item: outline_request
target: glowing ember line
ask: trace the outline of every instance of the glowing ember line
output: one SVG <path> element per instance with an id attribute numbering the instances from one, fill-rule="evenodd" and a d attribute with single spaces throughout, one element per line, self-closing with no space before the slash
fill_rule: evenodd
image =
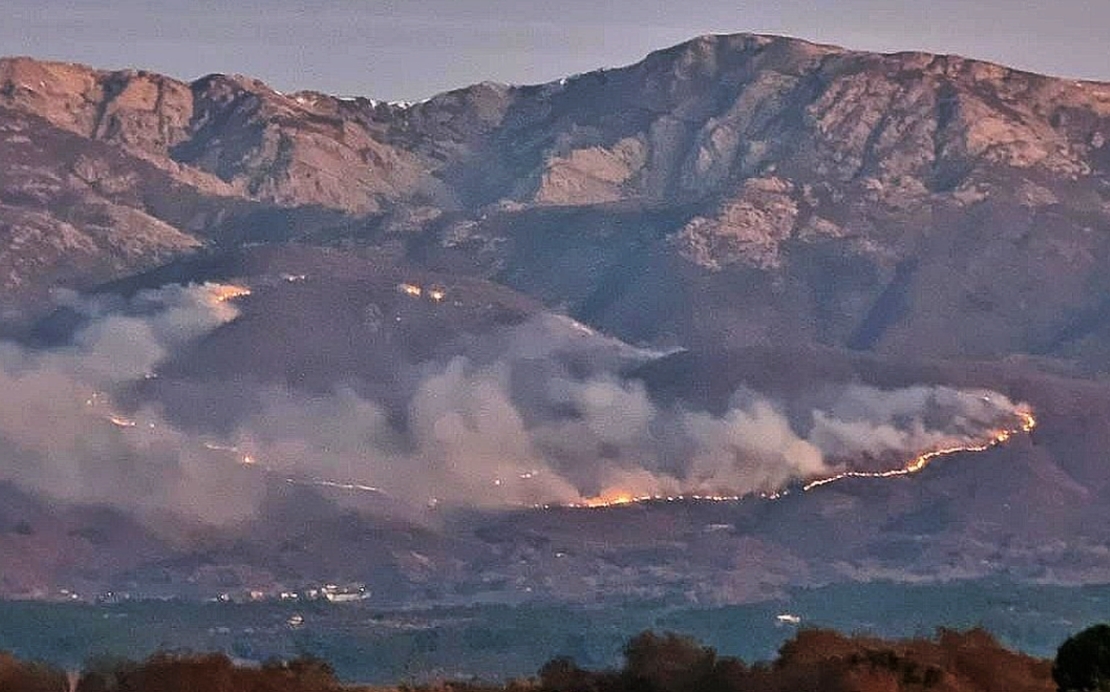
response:
<path id="1" fill-rule="evenodd" d="M 322 487 L 353 491 L 368 492 L 383 495 L 388 495 L 385 491 L 377 487 L 362 484 L 352 483 L 348 483 L 319 479 L 298 479 L 289 477 L 284 480 L 290 484 Z"/>
<path id="2" fill-rule="evenodd" d="M 224 451 L 236 453 L 238 452 L 238 448 L 234 446 L 221 445 L 214 443 L 209 442 L 205 442 L 202 446 L 206 449 L 214 451 Z"/>
<path id="3" fill-rule="evenodd" d="M 366 492 L 388 496 L 386 491 L 378 487 L 357 483 L 340 481 L 323 478 L 307 477 L 303 478 L 289 477 L 283 477 L 286 484 L 310 487 L 319 487 L 361 492 Z M 255 456 L 247 454 L 242 456 L 240 463 L 250 466 L 255 466 L 271 473 L 278 473 L 276 469 L 259 461 Z"/>
<path id="4" fill-rule="evenodd" d="M 616 507 L 647 503 L 668 503 L 692 501 L 711 502 L 728 502 L 741 500 L 743 496 L 737 495 L 727 495 L 675 494 L 671 495 L 653 494 L 636 496 L 618 493 L 589 498 L 581 502 L 565 504 L 560 506 L 572 508 L 593 509 Z"/>
<path id="5" fill-rule="evenodd" d="M 902 468 L 876 472 L 848 471 L 826 478 L 812 481 L 803 486 L 803 492 L 849 478 L 887 478 L 912 475 L 921 472 L 935 459 L 955 454 L 982 452 L 1004 444 L 1018 433 L 1029 433 L 1036 427 L 1037 421 L 1030 410 L 1019 410 L 1015 413 L 1021 421 L 1020 427 L 995 431 L 992 435 L 983 441 L 932 450 L 918 455 Z"/>
<path id="6" fill-rule="evenodd" d="M 206 284 L 212 299 L 218 303 L 228 302 L 237 298 L 251 295 L 252 291 L 248 287 L 229 284 Z"/>
<path id="7" fill-rule="evenodd" d="M 365 484 L 341 481 L 324 478 L 308 477 L 301 478 L 286 476 L 282 478 L 286 484 L 310 487 L 319 487 L 361 492 L 367 492 L 389 497 L 389 493 L 380 488 Z M 208 450 L 216 452 L 227 452 L 234 453 L 239 464 L 260 469 L 268 473 L 279 474 L 279 470 L 265 463 L 256 456 L 249 453 L 240 454 L 238 447 L 233 445 L 223 445 L 205 441 L 202 446 Z"/>
<path id="8" fill-rule="evenodd" d="M 936 459 L 954 454 L 983 452 L 1006 443 L 1016 435 L 1023 433 L 1031 433 L 1038 423 L 1032 411 L 1026 408 L 1020 408 L 1014 412 L 1019 422 L 1016 427 L 994 431 L 980 440 L 972 440 L 965 444 L 931 450 L 919 454 L 900 468 L 883 471 L 846 471 L 829 477 L 812 480 L 802 486 L 803 493 L 849 478 L 889 478 L 913 475 L 922 471 Z M 699 501 L 704 502 L 734 502 L 744 498 L 740 495 L 634 495 L 619 491 L 607 491 L 601 495 L 561 506 L 570 508 L 591 509 L 611 508 L 653 502 Z M 790 493 L 789 489 L 775 492 L 758 494 L 765 499 L 778 499 Z"/>

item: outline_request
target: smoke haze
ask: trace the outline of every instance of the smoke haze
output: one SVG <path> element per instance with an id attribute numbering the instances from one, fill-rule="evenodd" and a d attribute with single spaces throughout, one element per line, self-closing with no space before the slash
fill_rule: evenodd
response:
<path id="1" fill-rule="evenodd" d="M 140 294 L 129 302 L 108 298 L 79 301 L 71 296 L 67 301 L 90 319 L 87 325 L 77 333 L 70 347 L 39 352 L 9 343 L 0 344 L 0 472 L 7 479 L 58 498 L 104 503 L 148 511 L 188 507 L 192 513 L 223 520 L 230 500 L 246 489 L 233 486 L 234 474 L 214 474 L 203 457 L 196 454 L 187 436 L 161 420 L 155 409 L 141 411 L 142 428 L 134 420 L 115 417 L 109 394 L 121 385 L 149 375 L 172 350 L 235 317 L 237 311 L 228 303 L 219 301 L 220 287 L 208 285 L 188 287 L 173 286 Z"/>
<path id="2" fill-rule="evenodd" d="M 786 415 L 787 408 L 751 391 L 738 391 L 727 411 L 718 415 L 679 404 L 663 405 L 654 400 L 642 382 L 621 375 L 628 367 L 661 355 L 627 346 L 566 319 L 548 315 L 485 335 L 451 358 L 422 364 L 399 422 L 387 407 L 344 385 L 324 396 L 271 385 L 252 393 L 258 405 L 242 414 L 229 435 L 184 428 L 165 418 L 156 400 L 123 415 L 113 407 L 114 393 L 154 374 L 169 354 L 236 318 L 235 288 L 210 284 L 145 292 L 132 299 L 68 300 L 88 321 L 68 347 L 39 351 L 8 343 L 0 344 L 0 476 L 59 499 L 109 504 L 142 512 L 168 511 L 216 523 L 244 518 L 256 510 L 272 480 L 327 486 L 344 485 L 421 511 L 428 506 L 496 507 L 577 502 L 599 495 L 738 495 L 774 492 L 791 483 L 829 476 L 865 459 L 899 462 L 928 450 L 974 440 L 1013 421 L 1016 405 L 1000 393 L 924 385 L 887 391 L 859 385 L 825 390 L 805 415 Z"/>

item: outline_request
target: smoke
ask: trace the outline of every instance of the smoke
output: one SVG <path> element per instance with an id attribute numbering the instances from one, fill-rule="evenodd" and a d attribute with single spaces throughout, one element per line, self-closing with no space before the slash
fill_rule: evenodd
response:
<path id="1" fill-rule="evenodd" d="M 235 443 L 285 473 L 356 480 L 408 502 L 488 507 L 581 502 L 596 496 L 700 495 L 717 497 L 776 492 L 792 483 L 831 476 L 845 471 L 897 468 L 926 450 L 979 444 L 997 430 L 1016 426 L 1016 405 L 999 393 L 920 386 L 888 391 L 862 386 L 846 386 L 799 424 L 768 399 L 747 391 L 739 391 L 724 414 L 656 403 L 641 381 L 621 377 L 612 367 L 584 374 L 567 365 L 568 353 L 579 356 L 597 345 L 559 339 L 542 320 L 517 328 L 498 358 L 461 356 L 430 366 L 410 397 L 403 431 L 391 423 L 384 409 L 346 389 L 319 399 L 278 391 L 269 392 L 267 407 L 243 423 Z M 517 348 L 523 341 L 536 345 L 533 350 Z"/>
<path id="2" fill-rule="evenodd" d="M 188 507 L 191 513 L 223 520 L 247 487 L 237 482 L 236 475 L 216 471 L 184 434 L 162 420 L 155 409 L 143 410 L 134 420 L 118 416 L 111 407 L 110 393 L 121 385 L 150 375 L 161 361 L 175 349 L 236 316 L 235 307 L 222 300 L 229 289 L 214 285 L 185 287 L 173 286 L 140 294 L 128 303 L 114 297 L 80 301 L 70 296 L 66 301 L 90 320 L 76 335 L 71 346 L 41 352 L 9 343 L 0 343 L 0 476 L 56 498 L 109 504 L 151 512 Z"/>
<path id="3" fill-rule="evenodd" d="M 754 392 L 738 390 L 726 412 L 714 414 L 683 404 L 664 405 L 653 399 L 643 383 L 622 374 L 628 367 L 658 356 L 595 333 L 565 318 L 544 317 L 489 333 L 450 358 L 421 365 L 401 415 L 345 386 L 323 395 L 277 386 L 260 387 L 229 433 L 188 429 L 168 421 L 155 401 L 125 416 L 113 408 L 113 394 L 153 374 L 168 356 L 236 317 L 235 286 L 166 287 L 131 299 L 69 300 L 89 320 L 67 347 L 43 352 L 0 343 L 0 477 L 62 499 L 107 503 L 143 512 L 167 511 L 218 523 L 252 515 L 273 479 L 374 494 L 418 510 L 439 505 L 488 507 L 581 502 L 594 496 L 729 495 L 775 492 L 790 484 L 872 466 L 896 466 L 924 451 L 978 441 L 991 431 L 1012 424 L 1018 407 L 1000 393 L 920 386 L 890 391 L 854 385 L 824 390 L 801 415 Z"/>
<path id="4" fill-rule="evenodd" d="M 917 386 L 888 391 L 859 386 L 850 386 L 838 393 L 828 410 L 814 410 L 814 425 L 809 437 L 828 457 L 846 459 L 864 455 L 877 458 L 904 454 L 908 449 L 921 451 L 962 445 L 980 438 L 985 430 L 992 430 L 1012 421 L 1017 406 L 1004 395 L 985 390 L 959 390 L 947 387 Z"/>

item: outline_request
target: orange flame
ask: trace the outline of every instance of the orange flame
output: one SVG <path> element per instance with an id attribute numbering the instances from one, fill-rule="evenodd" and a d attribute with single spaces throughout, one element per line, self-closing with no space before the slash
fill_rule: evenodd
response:
<path id="1" fill-rule="evenodd" d="M 980 440 L 924 452 L 912 459 L 901 468 L 878 472 L 848 471 L 826 478 L 814 480 L 802 487 L 804 492 L 848 478 L 886 478 L 911 475 L 921 472 L 935 459 L 960 453 L 970 453 L 983 452 L 1006 443 L 1017 433 L 1029 433 L 1036 427 L 1037 421 L 1031 410 L 1027 408 L 1019 408 L 1015 413 L 1021 423 L 1015 428 L 994 430 Z"/>
<path id="2" fill-rule="evenodd" d="M 1018 421 L 1015 427 L 994 430 L 977 439 L 962 444 L 925 451 L 907 461 L 902 467 L 885 471 L 846 471 L 832 476 L 811 480 L 802 487 L 802 491 L 809 491 L 848 478 L 888 478 L 913 475 L 922 471 L 933 461 L 939 458 L 960 453 L 971 453 L 982 452 L 1004 444 L 1018 434 L 1031 433 L 1038 423 L 1030 407 L 1021 406 L 1014 413 Z M 608 489 L 599 495 L 566 506 L 574 508 L 608 508 L 648 502 L 673 502 L 690 500 L 708 502 L 733 502 L 743 498 L 739 495 L 637 495 L 618 489 Z M 777 499 L 789 493 L 788 489 L 776 492 L 759 494 L 766 499 Z"/>
<path id="3" fill-rule="evenodd" d="M 650 498 L 646 498 L 637 497 L 629 493 L 617 490 L 608 490 L 595 497 L 586 499 L 581 503 L 571 506 L 576 506 L 590 508 L 597 508 L 619 506 L 644 501 Z"/>
<path id="4" fill-rule="evenodd" d="M 230 284 L 205 284 L 212 298 L 219 303 L 227 302 L 239 297 L 251 295 L 251 291 L 248 287 Z"/>

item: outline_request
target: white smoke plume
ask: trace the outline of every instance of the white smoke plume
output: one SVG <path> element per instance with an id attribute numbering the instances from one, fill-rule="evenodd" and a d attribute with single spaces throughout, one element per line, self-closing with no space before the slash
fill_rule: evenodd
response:
<path id="1" fill-rule="evenodd" d="M 984 390 L 959 390 L 947 387 L 916 386 L 887 391 L 855 385 L 842 389 L 827 409 L 814 411 L 814 426 L 808 437 L 829 457 L 843 459 L 865 455 L 877 457 L 913 450 L 921 451 L 954 446 L 978 438 L 986 430 L 996 429 L 1019 408 L 1008 398 L 998 393 Z"/>
<path id="2" fill-rule="evenodd" d="M 928 450 L 976 443 L 995 430 L 1016 425 L 1016 406 L 1000 393 L 921 386 L 889 391 L 859 386 L 846 387 L 828 409 L 813 409 L 807 425 L 799 427 L 767 399 L 742 393 L 722 415 L 656 404 L 640 381 L 621 379 L 610 372 L 576 379 L 559 370 L 518 395 L 512 373 L 522 365 L 509 357 L 481 364 L 460 356 L 436 368 L 421 381 L 408 406 L 409 428 L 402 433 L 390 425 L 382 408 L 345 389 L 324 399 L 272 392 L 269 406 L 241 426 L 236 443 L 283 472 L 355 480 L 416 504 L 439 503 L 488 507 L 558 503 L 574 504 L 599 495 L 645 496 L 694 495 L 715 497 L 777 492 L 792 483 L 826 477 L 848 470 L 894 468 Z"/>
<path id="3" fill-rule="evenodd" d="M 361 397 L 349 386 L 321 396 L 274 386 L 256 392 L 260 405 L 237 421 L 231 434 L 189 431 L 167 422 L 153 403 L 124 417 L 112 408 L 112 392 L 153 373 L 168 354 L 236 317 L 234 286 L 166 287 L 126 301 L 74 302 L 90 319 L 68 348 L 40 351 L 0 344 L 0 476 L 59 498 L 106 503 L 146 512 L 165 510 L 219 523 L 251 515 L 264 495 L 266 478 L 377 494 L 409 507 L 448 506 L 496 507 L 579 502 L 598 495 L 739 495 L 774 492 L 792 483 L 830 476 L 856 464 L 894 464 L 927 450 L 980 439 L 985 432 L 1012 422 L 1017 407 L 1000 393 L 920 386 L 887 391 L 861 386 L 837 387 L 802 418 L 751 392 L 738 392 L 728 410 L 718 414 L 654 401 L 642 382 L 621 376 L 621 366 L 655 356 L 596 334 L 564 319 L 541 318 L 497 333 L 450 360 L 427 364 L 408 397 L 404 425 L 398 425 L 383 404 Z"/>
<path id="4" fill-rule="evenodd" d="M 248 489 L 236 482 L 235 474 L 216 472 L 185 435 L 163 421 L 155 410 L 146 410 L 134 418 L 122 418 L 111 408 L 110 393 L 120 385 L 149 375 L 172 350 L 235 317 L 235 308 L 224 300 L 229 287 L 205 285 L 187 287 L 175 286 L 140 294 L 127 304 L 110 298 L 72 303 L 91 318 L 69 347 L 43 351 L 24 348 L 12 343 L 0 343 L 0 477 L 58 498 L 110 504 L 147 511 L 177 510 L 186 505 L 192 512 L 221 520 L 238 504 L 234 499 Z"/>

